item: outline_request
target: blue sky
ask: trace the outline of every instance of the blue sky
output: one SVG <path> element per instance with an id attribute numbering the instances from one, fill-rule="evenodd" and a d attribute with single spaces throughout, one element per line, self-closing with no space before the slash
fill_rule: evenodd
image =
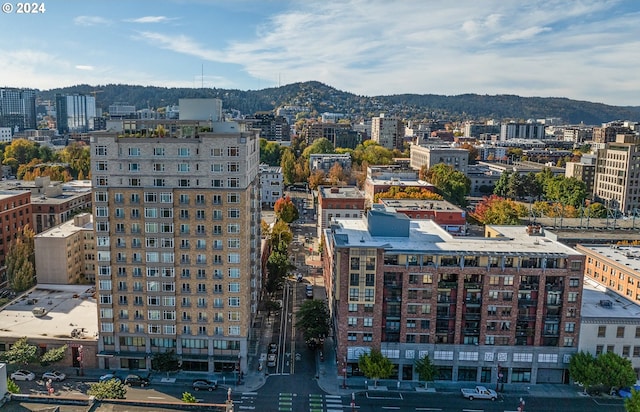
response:
<path id="1" fill-rule="evenodd" d="M 35 15 L 0 13 L 3 36 L 0 42 L 0 86 L 47 89 L 85 83 L 96 85 L 114 83 L 176 87 L 212 87 L 248 90 L 316 79 L 339 89 L 367 96 L 407 93 L 453 95 L 467 93 L 565 97 L 618 105 L 640 105 L 640 0 L 343 0 L 333 1 L 223 0 L 45 0 L 46 13 Z"/>

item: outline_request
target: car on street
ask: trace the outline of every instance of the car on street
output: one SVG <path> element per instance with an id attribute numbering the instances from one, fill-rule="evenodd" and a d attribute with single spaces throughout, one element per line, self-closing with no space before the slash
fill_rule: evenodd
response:
<path id="1" fill-rule="evenodd" d="M 15 381 L 31 381 L 35 379 L 35 375 L 34 373 L 27 370 L 17 370 L 10 375 L 10 378 Z"/>
<path id="2" fill-rule="evenodd" d="M 51 380 L 57 382 L 63 381 L 66 377 L 67 376 L 63 373 L 58 371 L 51 371 L 43 373 L 42 378 L 44 380 Z"/>
<path id="3" fill-rule="evenodd" d="M 273 342 L 269 344 L 269 353 L 276 354 L 278 350 L 278 344 Z"/>
<path id="4" fill-rule="evenodd" d="M 495 390 L 489 389 L 484 386 L 477 386 L 472 389 L 464 389 L 466 388 L 461 389 L 462 395 L 466 398 L 470 400 L 479 399 L 489 399 L 493 401 L 497 400 L 497 394 Z"/>
<path id="5" fill-rule="evenodd" d="M 147 377 L 143 377 L 139 375 L 131 374 L 125 378 L 124 383 L 125 385 L 132 386 L 137 386 L 144 387 L 149 385 L 150 381 L 148 375 Z"/>
<path id="6" fill-rule="evenodd" d="M 277 357 L 275 353 L 269 353 L 267 359 L 267 366 L 270 367 L 275 367 L 277 363 Z"/>
<path id="7" fill-rule="evenodd" d="M 99 377 L 99 382 L 105 382 L 114 379 L 120 382 L 122 381 L 122 379 L 114 374 L 109 373 Z"/>
<path id="8" fill-rule="evenodd" d="M 313 298 L 313 286 L 311 285 L 307 285 L 306 288 L 306 297 L 309 298 Z"/>
<path id="9" fill-rule="evenodd" d="M 211 391 L 215 390 L 218 386 L 218 382 L 215 380 L 201 379 L 193 380 L 192 387 L 194 391 L 204 390 Z"/>
<path id="10" fill-rule="evenodd" d="M 623 398 L 631 398 L 632 394 L 632 390 L 635 391 L 640 391 L 640 385 L 635 385 L 631 388 L 632 387 L 624 387 L 618 390 L 618 395 Z"/>

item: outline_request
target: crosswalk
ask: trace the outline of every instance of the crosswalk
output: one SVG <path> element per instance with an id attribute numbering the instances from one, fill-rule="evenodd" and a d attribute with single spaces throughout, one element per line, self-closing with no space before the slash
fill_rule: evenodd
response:
<path id="1" fill-rule="evenodd" d="M 343 412 L 343 407 L 342 398 L 337 395 L 331 395 L 309 394 L 309 412 Z"/>
<path id="2" fill-rule="evenodd" d="M 306 410 L 306 405 L 309 412 L 344 412 L 351 404 L 344 404 L 341 396 L 335 395 L 309 394 L 308 399 L 308 404 L 303 406 L 304 398 L 298 399 L 296 393 L 279 393 L 278 398 L 278 412 L 290 412 L 302 410 Z M 258 410 L 256 401 L 258 394 L 255 392 L 243 392 L 241 398 L 235 401 L 237 410 L 247 411 Z"/>

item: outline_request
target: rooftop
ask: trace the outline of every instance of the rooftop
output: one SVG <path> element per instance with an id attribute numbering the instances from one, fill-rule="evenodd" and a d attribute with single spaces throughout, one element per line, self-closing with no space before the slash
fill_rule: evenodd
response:
<path id="1" fill-rule="evenodd" d="M 640 305 L 637 304 L 613 292 L 609 291 L 603 286 L 592 280 L 585 277 L 583 289 L 581 318 L 631 318 L 639 323 Z"/>
<path id="2" fill-rule="evenodd" d="M 0 311 L 0 334 L 4 336 L 36 338 L 40 337 L 57 338 L 67 340 L 71 338 L 71 332 L 75 329 L 84 329 L 84 339 L 95 340 L 98 334 L 97 307 L 94 296 L 95 288 L 89 285 L 58 285 L 38 284 L 32 292 L 21 294 Z M 37 318 L 31 311 L 36 307 L 43 307 L 46 311 L 46 315 Z"/>
<path id="3" fill-rule="evenodd" d="M 360 191 L 357 187 L 353 186 L 320 186 L 318 189 L 320 197 L 327 199 L 328 198 L 345 198 L 362 199 L 365 197 L 363 192 Z"/>
<path id="4" fill-rule="evenodd" d="M 619 265 L 626 266 L 629 270 L 638 271 L 638 275 L 640 276 L 640 246 L 599 245 L 589 245 L 581 244 L 580 246 L 583 248 L 610 259 L 616 261 Z"/>
<path id="5" fill-rule="evenodd" d="M 431 210 L 457 212 L 463 212 L 463 210 L 447 201 L 443 200 L 413 199 L 380 199 L 380 201 L 385 207 L 394 209 L 407 210 Z"/>
<path id="6" fill-rule="evenodd" d="M 371 234 L 367 226 L 367 216 L 360 219 L 336 219 L 338 227 L 334 229 L 336 242 L 339 247 L 370 248 L 381 248 L 410 253 L 412 252 L 421 253 L 428 251 L 433 254 L 442 255 L 464 255 L 468 254 L 497 256 L 498 255 L 517 256 L 523 254 L 545 256 L 578 256 L 582 254 L 573 249 L 547 238 L 543 235 L 528 235 L 526 226 L 488 226 L 492 231 L 501 234 L 496 237 L 456 237 L 451 235 L 440 226 L 431 220 L 409 220 L 409 236 L 375 236 Z M 388 220 L 384 223 L 394 227 L 399 227 L 402 222 L 393 223 Z"/>

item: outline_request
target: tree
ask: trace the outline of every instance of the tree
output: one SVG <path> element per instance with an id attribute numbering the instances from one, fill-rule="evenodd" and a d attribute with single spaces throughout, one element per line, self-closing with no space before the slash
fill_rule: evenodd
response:
<path id="1" fill-rule="evenodd" d="M 282 220 L 278 220 L 271 229 L 270 238 L 270 242 L 272 249 L 283 253 L 287 253 L 286 252 L 293 239 L 293 234 L 288 224 Z"/>
<path id="2" fill-rule="evenodd" d="M 2 360 L 10 364 L 18 364 L 25 367 L 37 359 L 37 347 L 28 343 L 27 340 L 27 336 L 19 339 L 12 345 L 10 349 L 2 354 Z"/>
<path id="3" fill-rule="evenodd" d="M 280 165 L 281 161 L 281 153 L 282 155 L 281 147 L 278 143 L 274 142 L 270 142 L 263 138 L 260 138 L 260 162 L 267 164 L 271 166 L 275 166 Z"/>
<path id="4" fill-rule="evenodd" d="M 11 379 L 7 379 L 7 391 L 10 393 L 15 394 L 19 394 L 20 392 L 20 387 Z"/>
<path id="5" fill-rule="evenodd" d="M 428 382 L 433 380 L 436 376 L 438 372 L 437 368 L 435 366 L 427 354 L 420 359 L 416 360 L 414 364 L 420 380 L 425 381 L 425 388 L 427 388 Z"/>
<path id="6" fill-rule="evenodd" d="M 334 153 L 334 147 L 332 143 L 326 138 L 320 138 L 315 140 L 311 145 L 304 149 L 302 156 L 304 159 L 308 160 L 311 154 L 330 154 Z"/>
<path id="7" fill-rule="evenodd" d="M 308 180 L 309 182 L 309 186 L 311 190 L 315 190 L 321 185 L 325 183 L 326 177 L 325 173 L 322 169 L 317 169 L 310 175 Z"/>
<path id="8" fill-rule="evenodd" d="M 424 178 L 435 186 L 445 199 L 457 205 L 466 205 L 466 197 L 469 193 L 471 188 L 471 180 L 461 172 L 456 170 L 451 166 L 443 163 L 439 163 L 430 168 L 424 174 Z"/>
<path id="9" fill-rule="evenodd" d="M 510 199 L 505 199 L 496 195 L 492 195 L 488 197 L 484 197 L 482 201 L 477 204 L 475 210 L 471 214 L 472 217 L 482 224 L 503 225 L 517 225 L 521 223 L 519 218 L 527 216 L 528 212 L 525 206 Z"/>
<path id="10" fill-rule="evenodd" d="M 636 375 L 631 362 L 628 358 L 623 357 L 613 352 L 599 354 L 595 360 L 595 366 L 598 372 L 599 383 L 611 388 L 619 388 L 633 385 L 636 381 Z"/>
<path id="11" fill-rule="evenodd" d="M 111 380 L 96 383 L 91 385 L 87 392 L 87 394 L 94 397 L 98 400 L 107 399 L 124 399 L 127 391 L 127 389 L 123 382 L 117 379 L 109 379 Z"/>
<path id="12" fill-rule="evenodd" d="M 296 162 L 295 157 L 291 149 L 286 148 L 283 152 L 281 158 L 280 165 L 282 169 L 283 177 L 283 181 L 285 185 L 290 185 L 296 182 L 295 177 L 295 170 Z"/>
<path id="13" fill-rule="evenodd" d="M 266 289 L 268 293 L 273 293 L 283 284 L 288 272 L 292 267 L 287 254 L 288 253 L 274 250 L 269 256 L 267 260 L 267 280 Z"/>
<path id="14" fill-rule="evenodd" d="M 196 397 L 192 394 L 188 392 L 184 392 L 182 395 L 182 401 L 185 403 L 197 403 L 197 401 Z"/>
<path id="15" fill-rule="evenodd" d="M 179 369 L 179 361 L 177 356 L 174 350 L 170 350 L 165 352 L 158 352 L 154 354 L 151 360 L 151 368 L 156 371 L 166 373 L 169 377 L 169 372 L 176 371 Z"/>
<path id="16" fill-rule="evenodd" d="M 479 152 L 477 148 L 473 145 L 469 143 L 464 143 L 459 147 L 468 151 L 469 151 L 468 160 L 468 164 L 476 164 L 477 159 L 479 159 Z"/>
<path id="17" fill-rule="evenodd" d="M 631 397 L 625 399 L 624 404 L 626 412 L 640 412 L 640 391 L 636 391 L 634 388 L 631 388 Z"/>
<path id="18" fill-rule="evenodd" d="M 6 258 L 7 272 L 9 283 L 14 291 L 21 292 L 31 288 L 35 283 L 35 265 L 34 242 L 34 233 L 28 225 L 22 228 L 22 232 L 10 243 Z"/>
<path id="19" fill-rule="evenodd" d="M 9 159 L 15 159 L 18 164 L 25 164 L 29 162 L 33 159 L 39 157 L 39 145 L 35 142 L 24 139 L 15 139 L 4 149 L 4 159 L 5 163 Z"/>
<path id="20" fill-rule="evenodd" d="M 296 207 L 289 196 L 279 198 L 274 205 L 274 211 L 277 218 L 287 223 L 291 223 L 299 218 L 299 213 Z"/>
<path id="21" fill-rule="evenodd" d="M 336 185 L 341 182 L 346 180 L 347 176 L 343 168 L 340 163 L 336 162 L 331 168 L 329 171 L 328 175 L 328 179 L 332 185 Z"/>
<path id="22" fill-rule="evenodd" d="M 380 351 L 373 349 L 367 354 L 362 354 L 358 360 L 358 368 L 364 373 L 367 378 L 374 380 L 374 386 L 377 387 L 377 381 L 391 376 L 394 370 L 394 366 L 390 360 L 382 355 Z"/>
<path id="23" fill-rule="evenodd" d="M 73 176 L 77 178 L 81 171 L 84 176 L 88 176 L 90 172 L 90 147 L 84 144 L 75 142 L 70 144 L 60 151 L 58 154 L 59 159 L 63 162 L 69 164 Z"/>
<path id="24" fill-rule="evenodd" d="M 314 300 L 306 300 L 300 307 L 296 314 L 296 326 L 302 331 L 306 342 L 318 341 L 323 339 L 330 333 L 330 315 L 327 307 L 325 301 L 313 299 Z"/>
<path id="25" fill-rule="evenodd" d="M 40 364 L 43 366 L 47 366 L 54 363 L 61 361 L 66 356 L 67 346 L 66 344 L 60 347 L 47 350 L 40 358 Z"/>

